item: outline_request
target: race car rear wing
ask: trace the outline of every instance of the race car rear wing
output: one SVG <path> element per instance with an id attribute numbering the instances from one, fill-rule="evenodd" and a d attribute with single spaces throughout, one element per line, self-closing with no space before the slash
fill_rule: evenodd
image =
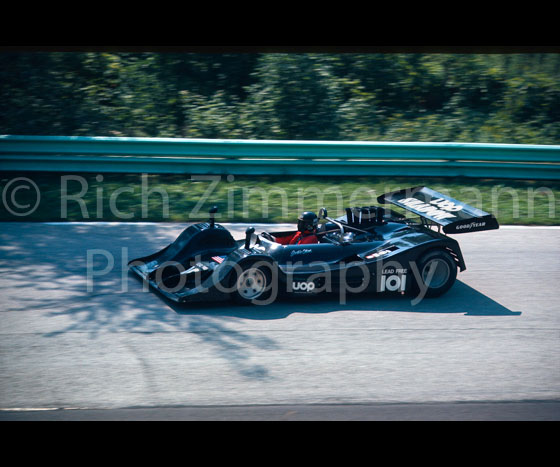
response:
<path id="1" fill-rule="evenodd" d="M 421 186 L 392 192 L 381 195 L 377 199 L 379 203 L 390 203 L 405 209 L 418 215 L 443 227 L 444 233 L 455 234 L 496 229 L 500 228 L 498 222 L 493 215 L 459 201 L 426 187 Z"/>

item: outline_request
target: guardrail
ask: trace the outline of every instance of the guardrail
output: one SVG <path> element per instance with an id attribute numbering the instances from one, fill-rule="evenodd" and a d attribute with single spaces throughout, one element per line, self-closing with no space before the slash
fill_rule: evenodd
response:
<path id="1" fill-rule="evenodd" d="M 0 135 L 0 171 L 28 171 L 149 173 L 303 175 L 428 176 L 559 180 L 560 176 L 560 145 L 485 144 L 473 143 L 374 142 L 241 140 L 165 138 L 139 138 Z"/>

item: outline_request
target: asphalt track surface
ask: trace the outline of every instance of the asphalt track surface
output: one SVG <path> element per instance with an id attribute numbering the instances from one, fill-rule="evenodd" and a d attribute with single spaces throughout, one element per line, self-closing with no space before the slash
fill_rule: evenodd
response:
<path id="1" fill-rule="evenodd" d="M 144 289 L 141 282 L 127 271 L 126 261 L 155 251 L 174 240 L 185 224 L 69 224 L 3 223 L 0 233 L 0 420 L 560 420 L 560 312 L 558 303 L 560 278 L 560 228 L 504 227 L 496 231 L 458 235 L 468 268 L 445 296 L 412 304 L 410 297 L 378 295 L 282 300 L 266 307 L 241 307 L 227 303 L 178 306 Z M 88 250 L 91 256 L 90 269 L 107 272 L 88 281 Z M 246 225 L 231 226 L 236 238 L 242 238 Z"/>

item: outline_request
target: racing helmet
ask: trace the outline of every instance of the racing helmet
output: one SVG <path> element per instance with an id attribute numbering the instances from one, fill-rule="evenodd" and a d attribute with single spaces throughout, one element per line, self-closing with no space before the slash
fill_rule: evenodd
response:
<path id="1" fill-rule="evenodd" d="M 319 220 L 317 215 L 313 212 L 305 211 L 298 218 L 298 231 L 303 233 L 308 231 L 311 232 L 315 231 L 318 225 Z"/>

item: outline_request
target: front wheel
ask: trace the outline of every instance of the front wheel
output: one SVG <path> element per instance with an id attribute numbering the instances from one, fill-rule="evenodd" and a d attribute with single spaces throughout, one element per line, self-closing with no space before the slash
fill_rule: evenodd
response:
<path id="1" fill-rule="evenodd" d="M 241 266 L 232 276 L 231 284 L 233 288 L 233 297 L 236 302 L 242 304 L 268 304 L 275 300 L 274 290 L 275 290 L 273 279 L 275 276 L 273 273 L 273 266 L 267 262 L 259 261 Z"/>
<path id="2" fill-rule="evenodd" d="M 450 254 L 443 250 L 436 250 L 427 253 L 422 257 L 418 263 L 418 270 L 415 275 L 415 281 L 413 291 L 417 294 L 427 297 L 437 297 L 443 294 L 449 290 L 455 282 L 457 274 L 457 266 Z"/>

